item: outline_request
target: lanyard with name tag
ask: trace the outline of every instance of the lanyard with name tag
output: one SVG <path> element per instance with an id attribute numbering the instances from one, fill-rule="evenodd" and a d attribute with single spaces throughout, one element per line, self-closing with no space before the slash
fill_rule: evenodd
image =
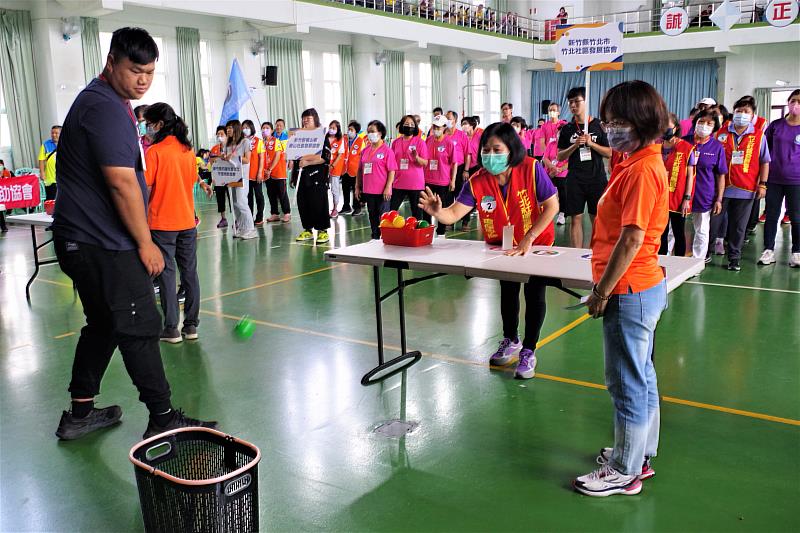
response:
<path id="1" fill-rule="evenodd" d="M 732 152 L 731 163 L 732 164 L 739 165 L 743 165 L 744 163 L 744 151 L 742 150 L 736 150 Z"/>
<path id="2" fill-rule="evenodd" d="M 581 147 L 579 150 L 580 161 L 583 162 L 592 160 L 592 157 L 591 148 L 587 147 Z"/>
<path id="3" fill-rule="evenodd" d="M 401 170 L 408 170 L 409 166 L 409 160 L 407 159 L 400 159 L 399 168 Z"/>
<path id="4" fill-rule="evenodd" d="M 373 164 L 371 163 L 364 163 L 363 174 L 367 175 L 372 173 L 372 168 Z"/>
<path id="5" fill-rule="evenodd" d="M 438 160 L 432 159 L 429 162 L 429 169 L 432 171 L 437 171 L 438 169 Z"/>

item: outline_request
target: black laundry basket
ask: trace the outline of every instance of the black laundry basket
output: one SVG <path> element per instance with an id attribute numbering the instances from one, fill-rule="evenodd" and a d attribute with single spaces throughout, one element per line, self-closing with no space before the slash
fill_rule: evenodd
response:
<path id="1" fill-rule="evenodd" d="M 134 466 L 145 529 L 148 532 L 254 532 L 259 530 L 257 467 L 261 453 L 255 445 L 209 428 L 191 427 L 169 431 L 139 443 L 130 450 L 129 457 Z"/>

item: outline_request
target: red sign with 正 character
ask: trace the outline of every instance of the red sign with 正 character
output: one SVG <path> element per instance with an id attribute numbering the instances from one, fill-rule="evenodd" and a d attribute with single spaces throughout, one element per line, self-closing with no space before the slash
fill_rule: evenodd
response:
<path id="1" fill-rule="evenodd" d="M 0 204 L 4 205 L 6 209 L 10 209 L 34 207 L 38 206 L 40 202 L 40 195 L 39 178 L 35 175 L 26 175 L 10 178 L 0 179 Z"/>

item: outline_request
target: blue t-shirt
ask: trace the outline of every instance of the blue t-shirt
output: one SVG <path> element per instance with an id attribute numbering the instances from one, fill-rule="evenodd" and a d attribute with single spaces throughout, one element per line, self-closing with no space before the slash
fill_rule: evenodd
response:
<path id="1" fill-rule="evenodd" d="M 537 203 L 541 204 L 548 199 L 557 194 L 557 190 L 541 163 L 537 162 L 535 164 L 536 170 L 535 174 Z M 456 201 L 470 207 L 475 207 L 477 203 L 470 186 L 469 181 L 464 183 Z M 509 182 L 505 185 L 499 187 L 504 199 L 507 197 Z"/>
<path id="2" fill-rule="evenodd" d="M 136 249 L 136 244 L 125 227 L 114 204 L 105 178 L 101 170 L 102 166 L 131 168 L 135 170 L 142 193 L 145 217 L 147 212 L 147 196 L 136 124 L 129 103 L 118 95 L 107 82 L 95 78 L 76 98 L 69 111 L 63 125 L 58 147 L 57 174 L 60 178 L 54 217 L 53 232 L 59 237 L 116 251 Z"/>

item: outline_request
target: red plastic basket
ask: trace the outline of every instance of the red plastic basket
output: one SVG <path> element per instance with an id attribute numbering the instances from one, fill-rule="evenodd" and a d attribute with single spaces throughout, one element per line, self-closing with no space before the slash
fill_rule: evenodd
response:
<path id="1" fill-rule="evenodd" d="M 404 228 L 384 227 L 380 228 L 383 242 L 387 245 L 392 245 L 412 247 L 418 247 L 432 244 L 434 231 L 435 227 L 431 226 L 426 228 L 408 229 Z"/>
<path id="2" fill-rule="evenodd" d="M 53 200 L 45 200 L 44 205 L 45 213 L 52 216 L 54 212 L 55 205 L 55 201 Z"/>

